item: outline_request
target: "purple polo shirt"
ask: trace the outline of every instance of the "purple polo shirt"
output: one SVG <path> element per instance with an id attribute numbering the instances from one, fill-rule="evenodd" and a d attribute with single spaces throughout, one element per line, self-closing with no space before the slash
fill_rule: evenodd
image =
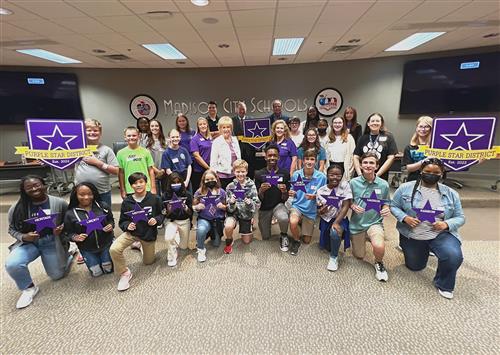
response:
<path id="1" fill-rule="evenodd" d="M 192 138 L 190 144 L 190 148 L 189 150 L 191 154 L 198 152 L 205 162 L 210 166 L 210 158 L 212 143 L 213 141 L 205 138 L 197 132 Z M 193 157 L 193 171 L 198 172 L 203 172 L 205 169 L 199 165 L 199 163 Z"/>
<path id="2" fill-rule="evenodd" d="M 278 168 L 283 169 L 290 171 L 292 161 L 292 157 L 297 156 L 297 149 L 295 144 L 292 140 L 288 138 L 277 144 L 279 148 L 279 153 Z"/>

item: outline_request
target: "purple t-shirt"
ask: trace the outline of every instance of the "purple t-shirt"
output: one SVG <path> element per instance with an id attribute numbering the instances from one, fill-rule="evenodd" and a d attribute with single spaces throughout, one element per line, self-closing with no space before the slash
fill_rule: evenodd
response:
<path id="1" fill-rule="evenodd" d="M 210 157 L 212 144 L 213 140 L 204 138 L 201 134 L 197 133 L 198 134 L 194 135 L 190 143 L 190 150 L 191 156 L 194 152 L 198 152 L 205 162 L 210 166 Z M 193 157 L 193 171 L 198 172 L 202 172 L 205 170 Z"/>
<path id="2" fill-rule="evenodd" d="M 198 217 L 208 220 L 212 220 L 216 218 L 224 219 L 225 215 L 225 211 L 217 208 L 213 205 L 209 205 L 205 204 L 205 209 L 198 212 Z M 218 197 L 216 205 L 219 201 L 225 204 L 226 202 L 226 193 L 221 187 L 218 193 L 219 197 Z M 202 197 L 201 197 L 200 188 L 194 193 L 194 198 L 201 201 Z"/>
<path id="3" fill-rule="evenodd" d="M 191 130 L 192 131 L 186 132 L 180 132 L 180 146 L 184 147 L 189 153 L 190 151 L 190 142 L 192 138 L 195 134 L 195 132 Z"/>
<path id="4" fill-rule="evenodd" d="M 288 138 L 277 144 L 279 148 L 279 154 L 278 167 L 281 169 L 290 170 L 292 161 L 292 157 L 297 156 L 297 149 L 295 144 L 292 140 Z"/>

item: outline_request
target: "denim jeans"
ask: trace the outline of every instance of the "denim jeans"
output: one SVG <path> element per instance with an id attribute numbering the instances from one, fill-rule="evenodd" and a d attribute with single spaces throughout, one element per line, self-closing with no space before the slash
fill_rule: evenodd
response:
<path id="1" fill-rule="evenodd" d="M 341 243 L 341 238 L 338 234 L 336 230 L 334 228 L 330 228 L 330 257 L 338 257 L 338 253 Z"/>
<path id="2" fill-rule="evenodd" d="M 107 204 L 109 208 L 112 208 L 111 193 L 111 191 L 110 191 L 103 193 L 99 194 L 100 199 Z"/>
<path id="3" fill-rule="evenodd" d="M 218 247 L 220 245 L 221 235 L 219 232 L 219 228 L 216 227 L 216 220 L 210 221 L 204 219 L 198 218 L 197 225 L 196 235 L 197 243 L 197 249 L 205 249 L 205 240 L 207 235 L 209 231 L 211 231 L 213 240 L 212 243 L 214 247 Z"/>
<path id="4" fill-rule="evenodd" d="M 109 246 L 100 252 L 93 252 L 82 250 L 79 251 L 84 259 L 86 265 L 92 272 L 91 268 L 95 266 L 101 265 L 107 263 L 112 263 L 112 261 L 109 250 Z M 104 273 L 107 273 L 104 269 L 103 270 Z"/>
<path id="5" fill-rule="evenodd" d="M 457 271 L 462 263 L 463 259 L 461 248 L 461 244 L 459 240 L 449 232 L 445 231 L 438 235 L 435 239 L 427 240 L 420 240 L 410 239 L 400 234 L 400 244 L 403 250 L 405 260 L 405 264 L 410 270 L 417 271 L 424 269 L 426 267 L 429 256 L 429 251 L 432 251 L 436 256 L 438 260 L 438 267 L 433 281 L 435 286 L 444 291 L 453 292 L 455 285 Z"/>
<path id="6" fill-rule="evenodd" d="M 68 262 L 65 268 L 61 268 L 58 259 L 56 251 L 55 238 L 52 234 L 30 243 L 26 243 L 19 246 L 12 250 L 7 259 L 5 264 L 6 270 L 9 275 L 15 282 L 19 290 L 26 290 L 33 282 L 27 265 L 41 256 L 42 263 L 47 274 L 53 281 L 64 277 L 67 270 L 72 260 L 72 256 L 69 256 Z"/>

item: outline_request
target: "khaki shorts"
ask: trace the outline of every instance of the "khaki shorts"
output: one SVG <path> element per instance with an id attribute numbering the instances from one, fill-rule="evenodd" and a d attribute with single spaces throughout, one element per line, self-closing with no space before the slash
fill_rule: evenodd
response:
<path id="1" fill-rule="evenodd" d="M 355 234 L 351 234 L 352 251 L 354 256 L 358 258 L 364 258 L 366 253 L 365 243 L 368 239 L 372 244 L 377 243 L 384 243 L 385 233 L 382 224 L 376 224 L 369 227 L 366 231 L 359 233 Z"/>
<path id="2" fill-rule="evenodd" d="M 299 218 L 301 227 L 302 235 L 311 236 L 313 235 L 315 220 L 307 217 L 302 214 L 298 209 L 292 208 L 290 210 L 290 215 L 294 214 L 298 216 Z"/>

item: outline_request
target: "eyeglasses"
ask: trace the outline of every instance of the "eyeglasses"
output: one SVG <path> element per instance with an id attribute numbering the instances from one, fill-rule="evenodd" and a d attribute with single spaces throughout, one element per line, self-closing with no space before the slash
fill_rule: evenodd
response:
<path id="1" fill-rule="evenodd" d="M 417 126 L 417 129 L 428 130 L 432 128 L 432 127 L 428 125 L 422 126 L 418 125 L 420 126 Z"/>

